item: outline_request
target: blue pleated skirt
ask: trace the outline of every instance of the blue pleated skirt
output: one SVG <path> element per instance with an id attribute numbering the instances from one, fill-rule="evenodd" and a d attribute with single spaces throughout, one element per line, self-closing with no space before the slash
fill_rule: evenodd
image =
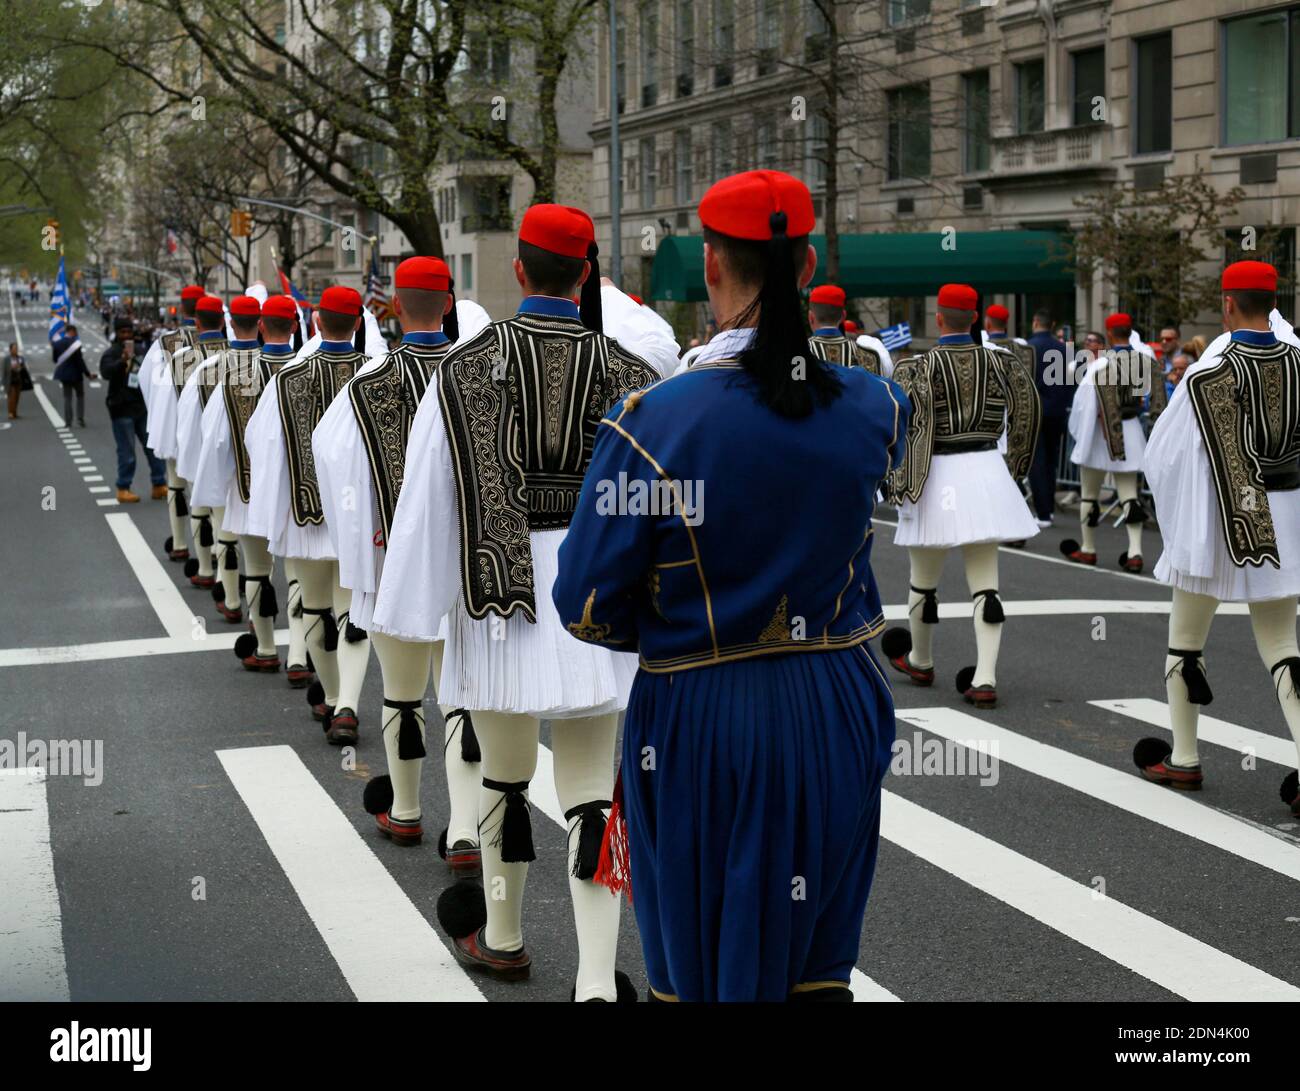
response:
<path id="1" fill-rule="evenodd" d="M 878 849 L 881 783 L 889 764 L 895 726 L 892 693 L 867 644 L 852 649 L 765 657 L 664 675 L 639 673 L 633 685 L 624 728 L 623 780 L 634 904 L 651 988 L 686 1001 L 784 1001 L 797 985 L 848 981 L 855 962 Z"/>

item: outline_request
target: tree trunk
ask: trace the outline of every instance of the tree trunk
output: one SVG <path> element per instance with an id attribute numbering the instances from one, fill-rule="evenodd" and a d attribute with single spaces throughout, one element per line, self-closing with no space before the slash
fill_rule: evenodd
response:
<path id="1" fill-rule="evenodd" d="M 404 191 L 400 211 L 381 213 L 403 231 L 416 254 L 441 258 L 445 257 L 440 225 L 433 199 L 426 185 L 422 184 L 417 192 L 409 188 Z"/>
<path id="2" fill-rule="evenodd" d="M 540 52 L 538 104 L 541 128 L 540 175 L 534 175 L 535 189 L 533 199 L 534 203 L 554 203 L 556 199 L 556 179 L 559 137 L 559 129 L 556 111 L 556 101 L 559 77 L 563 62 L 556 45 L 548 33 L 547 42 Z"/>
<path id="3" fill-rule="evenodd" d="M 840 251 L 838 225 L 838 170 L 839 114 L 838 86 L 834 74 L 840 64 L 837 13 L 832 7 L 828 21 L 828 78 L 822 81 L 827 93 L 826 114 L 827 132 L 823 219 L 826 242 L 826 276 L 829 283 L 838 283 L 840 272 Z M 855 63 L 846 50 L 845 65 Z"/>

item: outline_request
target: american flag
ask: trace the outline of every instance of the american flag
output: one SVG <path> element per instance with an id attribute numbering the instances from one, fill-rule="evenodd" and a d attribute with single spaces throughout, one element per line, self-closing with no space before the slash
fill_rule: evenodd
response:
<path id="1" fill-rule="evenodd" d="M 891 353 L 910 344 L 913 341 L 909 323 L 899 323 L 899 324 L 879 330 L 876 335 Z"/>
<path id="2" fill-rule="evenodd" d="M 378 321 L 383 321 L 392 316 L 390 301 L 383 289 L 376 253 L 372 247 L 371 261 L 367 277 L 366 290 L 364 294 L 364 305 L 372 311 Z"/>

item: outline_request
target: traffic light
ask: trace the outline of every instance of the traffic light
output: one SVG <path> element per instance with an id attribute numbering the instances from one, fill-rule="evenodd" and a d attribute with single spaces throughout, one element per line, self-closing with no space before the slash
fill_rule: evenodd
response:
<path id="1" fill-rule="evenodd" d="M 251 235 L 253 218 L 251 211 L 238 209 L 231 209 L 230 222 L 231 233 L 233 237 L 247 237 Z"/>

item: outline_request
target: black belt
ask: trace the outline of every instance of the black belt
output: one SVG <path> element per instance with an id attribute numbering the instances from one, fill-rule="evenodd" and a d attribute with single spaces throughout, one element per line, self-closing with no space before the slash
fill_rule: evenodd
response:
<path id="1" fill-rule="evenodd" d="M 934 443 L 934 454 L 939 455 L 970 453 L 996 450 L 997 444 L 995 440 L 953 440 L 937 438 Z"/>
<path id="2" fill-rule="evenodd" d="M 1275 470 L 1263 473 L 1264 486 L 1266 491 L 1290 491 L 1300 488 L 1300 466 L 1293 466 L 1288 468 Z"/>

